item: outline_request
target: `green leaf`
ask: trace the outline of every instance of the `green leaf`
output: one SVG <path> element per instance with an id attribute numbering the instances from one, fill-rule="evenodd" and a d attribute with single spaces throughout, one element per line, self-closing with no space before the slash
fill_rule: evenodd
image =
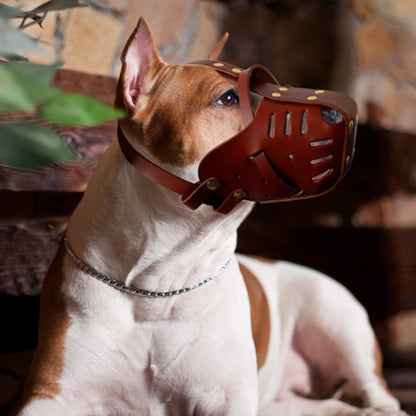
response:
<path id="1" fill-rule="evenodd" d="M 12 123 L 8 124 L 0 124 L 0 163 L 16 167 L 30 169 L 37 169 L 44 166 L 62 160 L 75 161 L 79 159 L 67 146 L 56 133 L 46 127 L 30 123 Z"/>
<path id="2" fill-rule="evenodd" d="M 0 56 L 6 57 L 12 55 L 16 55 L 24 53 L 41 52 L 41 50 L 38 46 L 38 42 L 34 39 L 28 36 L 12 26 L 7 19 L 0 16 Z"/>
<path id="3" fill-rule="evenodd" d="M 54 97 L 43 104 L 39 110 L 40 116 L 47 120 L 58 124 L 71 125 L 90 126 L 100 124 L 109 120 L 124 117 L 123 111 L 107 106 L 88 97 L 75 94 L 67 94 Z"/>
<path id="4" fill-rule="evenodd" d="M 0 17 L 6 20 L 10 19 L 17 16 L 19 14 L 20 10 L 19 8 L 14 7 L 3 4 L 0 4 Z"/>
<path id="5" fill-rule="evenodd" d="M 9 62 L 5 64 L 9 70 L 17 71 L 22 74 L 35 78 L 39 81 L 49 86 L 52 81 L 54 76 L 60 65 L 56 64 L 52 65 L 47 65 L 37 64 L 26 62 Z"/>
<path id="6" fill-rule="evenodd" d="M 0 113 L 6 113 L 16 111 L 26 111 L 30 113 L 34 112 L 36 105 L 51 98 L 61 93 L 57 89 L 50 87 L 46 81 L 50 79 L 52 71 L 56 70 L 55 66 L 51 67 L 21 63 L 9 63 L 0 64 Z M 43 69 L 45 74 L 39 75 Z"/>

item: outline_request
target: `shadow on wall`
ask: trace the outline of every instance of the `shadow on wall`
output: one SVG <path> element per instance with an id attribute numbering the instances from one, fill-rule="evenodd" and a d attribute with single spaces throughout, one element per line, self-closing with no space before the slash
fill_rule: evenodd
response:
<path id="1" fill-rule="evenodd" d="M 353 57 L 353 13 L 344 0 L 313 0 L 306 2 L 302 0 L 276 0 L 250 1 L 233 0 L 225 2 L 228 10 L 222 23 L 224 31 L 231 32 L 223 58 L 244 67 L 259 63 L 270 69 L 281 83 L 302 87 L 331 89 L 347 92 L 352 80 Z"/>

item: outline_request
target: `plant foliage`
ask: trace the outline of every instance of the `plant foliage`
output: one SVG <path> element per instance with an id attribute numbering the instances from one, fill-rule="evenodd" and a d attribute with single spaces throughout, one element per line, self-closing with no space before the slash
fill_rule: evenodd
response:
<path id="1" fill-rule="evenodd" d="M 89 6 L 107 13 L 114 12 L 97 0 L 51 0 L 26 13 L 20 9 L 0 4 L 0 115 L 21 111 L 38 116 L 46 122 L 69 126 L 93 126 L 115 118 L 123 117 L 123 112 L 84 96 L 64 93 L 50 85 L 52 79 L 59 65 L 42 65 L 30 63 L 24 58 L 24 54 L 36 52 L 40 52 L 39 41 L 26 35 L 22 30 L 33 24 L 42 24 L 47 13 L 68 8 Z M 25 122 L 15 122 L 11 123 L 0 123 L 0 163 L 26 169 L 35 169 L 60 160 L 78 160 L 77 156 L 64 144 L 56 133 L 48 127 Z M 10 21 L 17 18 L 21 19 L 20 28 L 14 28 Z"/>

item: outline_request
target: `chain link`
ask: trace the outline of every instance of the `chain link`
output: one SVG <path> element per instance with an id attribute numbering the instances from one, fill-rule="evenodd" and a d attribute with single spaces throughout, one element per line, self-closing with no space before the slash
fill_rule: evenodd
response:
<path id="1" fill-rule="evenodd" d="M 141 289 L 137 289 L 130 286 L 127 286 L 117 280 L 98 271 L 86 263 L 78 257 L 75 254 L 71 248 L 67 238 L 65 234 L 63 234 L 60 240 L 64 245 L 66 251 L 75 266 L 89 275 L 104 283 L 121 291 L 134 295 L 146 297 L 168 297 L 185 293 L 196 289 L 208 283 L 216 278 L 224 271 L 231 261 L 231 256 L 216 273 L 193 286 L 180 289 L 165 291 L 152 291 Z"/>

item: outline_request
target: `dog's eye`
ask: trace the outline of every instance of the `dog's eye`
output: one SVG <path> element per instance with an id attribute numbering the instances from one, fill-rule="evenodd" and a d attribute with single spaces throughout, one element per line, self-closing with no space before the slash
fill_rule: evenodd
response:
<path id="1" fill-rule="evenodd" d="M 215 102 L 218 104 L 222 106 L 232 106 L 238 103 L 239 99 L 238 95 L 235 90 L 230 90 L 226 92 Z"/>

